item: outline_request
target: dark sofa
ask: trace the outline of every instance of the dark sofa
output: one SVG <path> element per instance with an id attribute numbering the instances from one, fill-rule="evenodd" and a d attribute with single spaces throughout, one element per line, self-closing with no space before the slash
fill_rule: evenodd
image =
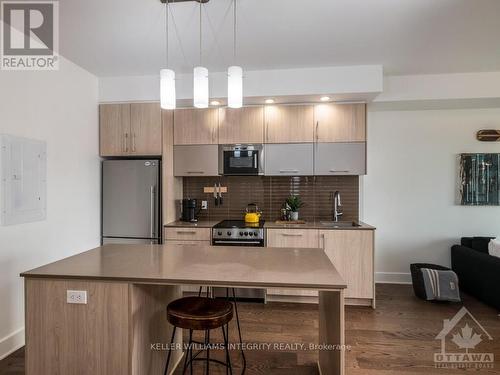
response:
<path id="1" fill-rule="evenodd" d="M 454 245 L 451 250 L 451 259 L 453 271 L 458 275 L 459 281 L 460 289 L 493 307 L 500 310 L 500 258 L 488 254 L 488 243 L 492 237 L 465 237 L 461 239 L 461 245 Z"/>

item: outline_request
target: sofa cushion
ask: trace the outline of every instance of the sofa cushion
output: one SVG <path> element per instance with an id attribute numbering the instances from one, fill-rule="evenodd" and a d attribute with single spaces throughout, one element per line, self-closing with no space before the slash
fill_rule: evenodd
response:
<path id="1" fill-rule="evenodd" d="M 470 248 L 472 248 L 472 242 L 473 238 L 471 237 L 462 237 L 461 240 L 461 245 Z"/>
<path id="2" fill-rule="evenodd" d="M 472 249 L 473 249 L 482 253 L 488 254 L 488 245 L 490 240 L 494 238 L 495 237 L 473 237 L 472 240 Z"/>

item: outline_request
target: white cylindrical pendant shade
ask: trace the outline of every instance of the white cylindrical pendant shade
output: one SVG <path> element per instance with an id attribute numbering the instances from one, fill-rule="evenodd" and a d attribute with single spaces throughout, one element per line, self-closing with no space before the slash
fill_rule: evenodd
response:
<path id="1" fill-rule="evenodd" d="M 161 108 L 164 109 L 171 110 L 176 108 L 176 101 L 175 78 L 175 72 L 170 69 L 161 69 L 160 74 L 160 100 Z"/>
<path id="2" fill-rule="evenodd" d="M 209 104 L 209 88 L 208 73 L 208 69 L 204 67 L 195 67 L 193 73 L 193 103 L 194 107 L 199 108 L 208 108 Z"/>
<path id="3" fill-rule="evenodd" d="M 242 67 L 238 66 L 230 66 L 228 69 L 228 106 L 231 108 L 241 108 L 243 104 L 243 72 Z"/>

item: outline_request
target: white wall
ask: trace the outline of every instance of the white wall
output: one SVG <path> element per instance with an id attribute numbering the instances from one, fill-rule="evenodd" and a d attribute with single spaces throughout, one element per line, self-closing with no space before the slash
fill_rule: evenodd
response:
<path id="1" fill-rule="evenodd" d="M 253 97 L 305 96 L 327 94 L 333 94 L 340 100 L 350 100 L 372 98 L 383 90 L 383 69 L 381 65 L 366 65 L 362 66 L 347 66 L 295 69 L 284 69 L 257 71 L 244 71 L 244 98 L 246 103 Z M 159 74 L 158 76 L 104 77 L 99 79 L 100 92 L 99 96 L 100 102 L 140 101 L 159 101 Z M 222 98 L 227 97 L 227 72 L 209 72 L 210 98 Z M 193 97 L 192 74 L 177 74 L 176 79 L 176 93 L 178 101 L 178 105 L 182 106 L 184 101 Z"/>
<path id="2" fill-rule="evenodd" d="M 23 280 L 18 273 L 99 245 L 100 231 L 100 166 L 98 154 L 98 85 L 97 78 L 61 57 L 61 71 L 47 72 L 14 72 L 0 71 L 0 133 L 23 136 L 47 141 L 47 220 L 21 225 L 0 227 L 0 358 L 24 344 L 24 303 Z"/>
<path id="3" fill-rule="evenodd" d="M 426 262 L 450 265 L 450 246 L 458 242 L 461 236 L 486 235 L 500 235 L 500 207 L 464 207 L 456 205 L 457 155 L 463 152 L 487 152 L 500 153 L 500 143 L 485 143 L 474 140 L 476 131 L 485 128 L 500 129 L 500 108 L 489 109 L 397 111 L 380 111 L 372 110 L 374 106 L 369 106 L 368 119 L 368 175 L 363 178 L 362 187 L 364 205 L 362 214 L 365 221 L 377 227 L 376 238 L 376 261 L 377 281 L 409 282 L 409 264 L 413 262 Z"/>

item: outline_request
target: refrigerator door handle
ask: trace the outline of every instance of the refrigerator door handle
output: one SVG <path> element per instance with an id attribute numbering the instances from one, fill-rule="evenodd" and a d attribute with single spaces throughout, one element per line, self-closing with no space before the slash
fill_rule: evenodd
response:
<path id="1" fill-rule="evenodd" d="M 155 238 L 155 229 L 154 231 L 155 225 L 155 186 L 150 186 L 150 232 L 151 238 Z"/>

